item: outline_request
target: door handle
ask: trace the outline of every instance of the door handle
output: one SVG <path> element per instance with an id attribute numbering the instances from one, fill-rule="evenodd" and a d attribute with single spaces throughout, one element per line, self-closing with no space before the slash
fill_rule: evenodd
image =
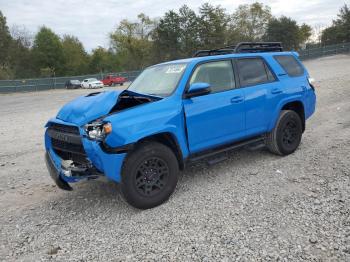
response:
<path id="1" fill-rule="evenodd" d="M 231 103 L 239 103 L 243 101 L 244 100 L 243 96 L 236 96 L 232 98 L 231 99 Z"/>
<path id="2" fill-rule="evenodd" d="M 279 88 L 275 88 L 271 90 L 272 95 L 273 94 L 277 94 L 282 93 L 282 90 Z"/>

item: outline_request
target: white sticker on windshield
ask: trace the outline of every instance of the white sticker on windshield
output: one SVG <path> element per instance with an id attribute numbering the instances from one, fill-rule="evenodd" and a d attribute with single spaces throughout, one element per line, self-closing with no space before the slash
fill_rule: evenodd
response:
<path id="1" fill-rule="evenodd" d="M 181 65 L 183 64 L 179 65 L 173 65 L 169 66 L 169 67 L 166 72 L 168 74 L 176 74 L 180 73 L 185 69 L 185 65 Z"/>

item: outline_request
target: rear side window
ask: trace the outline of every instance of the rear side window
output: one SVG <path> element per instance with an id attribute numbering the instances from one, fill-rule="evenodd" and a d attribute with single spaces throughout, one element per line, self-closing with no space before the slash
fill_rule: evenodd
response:
<path id="1" fill-rule="evenodd" d="M 304 74 L 304 70 L 302 66 L 300 64 L 295 58 L 294 56 L 290 55 L 280 55 L 278 56 L 274 56 L 274 59 L 279 63 L 289 76 L 300 76 Z"/>
<path id="2" fill-rule="evenodd" d="M 261 84 L 273 81 L 275 80 L 275 78 L 270 70 L 261 58 L 244 58 L 242 59 L 238 59 L 237 62 L 238 67 L 240 80 L 242 86 L 247 86 Z"/>
<path id="3" fill-rule="evenodd" d="M 235 82 L 233 70 L 231 61 L 216 61 L 214 62 L 210 62 L 203 64 L 199 65 L 195 70 L 190 80 L 190 84 L 196 83 L 200 82 L 209 83 L 211 87 L 212 93 L 229 90 L 235 88 Z"/>

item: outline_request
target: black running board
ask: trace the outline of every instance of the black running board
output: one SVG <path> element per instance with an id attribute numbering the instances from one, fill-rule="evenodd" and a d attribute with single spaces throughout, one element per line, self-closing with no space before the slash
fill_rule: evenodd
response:
<path id="1" fill-rule="evenodd" d="M 262 136 L 258 136 L 260 137 L 256 137 L 241 141 L 228 144 L 222 146 L 207 150 L 197 153 L 190 155 L 186 162 L 191 163 L 199 161 L 200 161 L 204 159 L 216 156 L 221 154 L 227 152 L 239 149 L 247 146 L 258 145 L 262 145 L 264 142 L 264 137 Z M 217 160 L 209 160 L 208 162 L 209 164 L 213 163 L 222 162 L 220 161 L 227 159 L 224 157 L 219 157 L 220 160 L 216 161 Z"/>

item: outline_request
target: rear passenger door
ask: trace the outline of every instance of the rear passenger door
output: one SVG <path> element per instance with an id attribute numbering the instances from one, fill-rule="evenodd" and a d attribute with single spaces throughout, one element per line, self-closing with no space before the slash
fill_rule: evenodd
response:
<path id="1" fill-rule="evenodd" d="M 267 130 L 270 119 L 269 108 L 275 108 L 283 94 L 283 90 L 280 83 L 266 62 L 262 57 L 245 57 L 236 59 L 236 65 L 239 77 L 240 86 L 244 93 L 245 99 L 246 125 L 246 135 L 248 136 L 257 135 L 266 132 Z"/>

